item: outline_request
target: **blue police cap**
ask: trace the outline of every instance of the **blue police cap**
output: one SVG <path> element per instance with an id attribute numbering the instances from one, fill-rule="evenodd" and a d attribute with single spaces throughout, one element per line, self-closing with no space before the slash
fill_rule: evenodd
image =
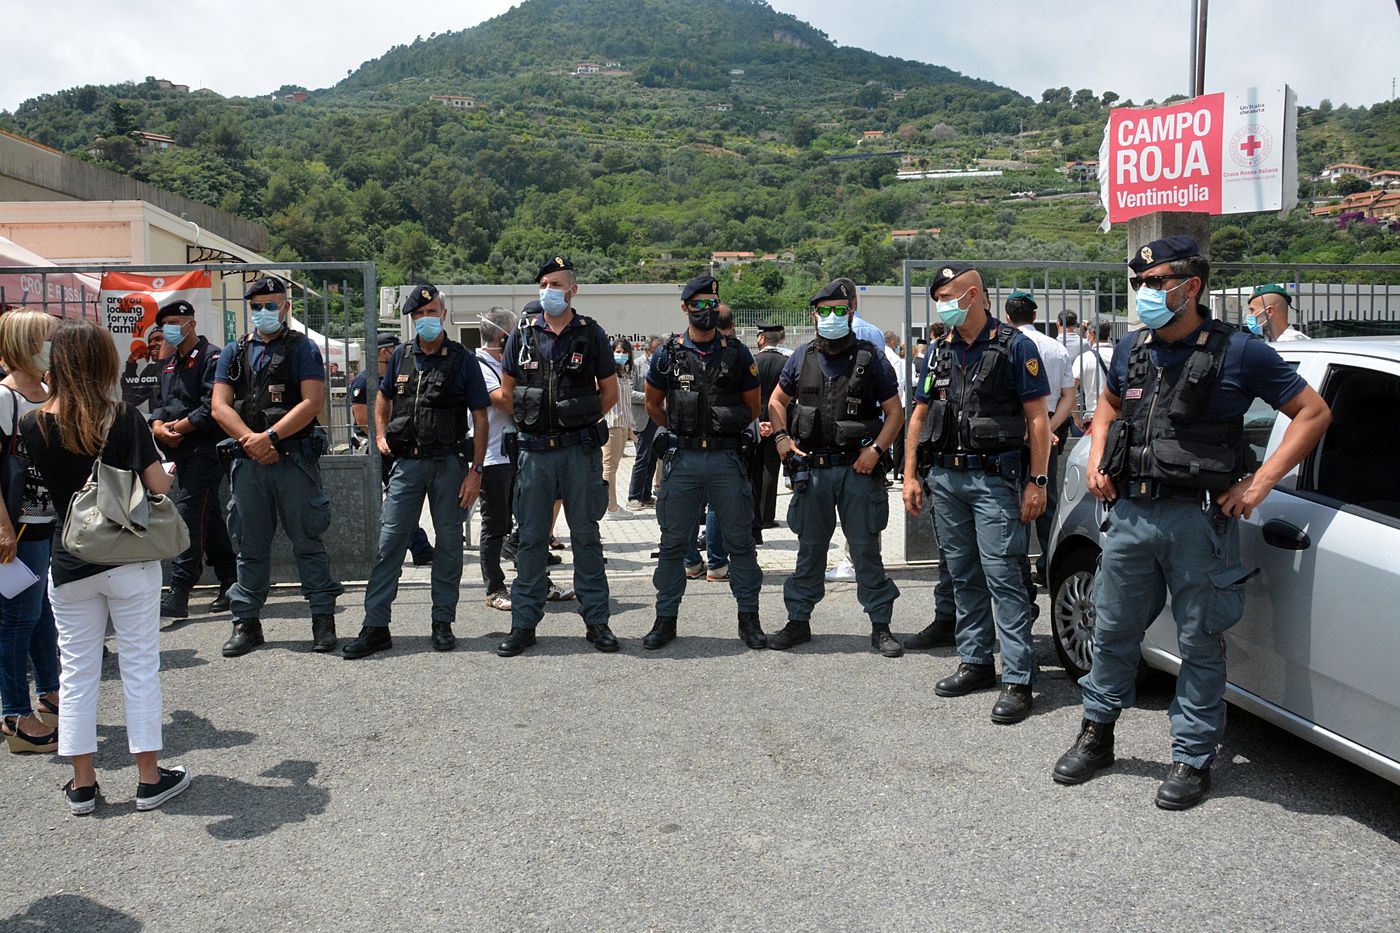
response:
<path id="1" fill-rule="evenodd" d="M 188 301 L 180 299 L 167 303 L 159 308 L 155 317 L 155 324 L 161 324 L 167 317 L 180 316 L 195 316 L 196 310 Z"/>
<path id="2" fill-rule="evenodd" d="M 377 334 L 376 343 L 376 348 L 379 349 L 397 347 L 401 342 L 398 335 L 390 332 L 382 332 Z"/>
<path id="3" fill-rule="evenodd" d="M 853 300 L 856 296 L 847 279 L 839 278 L 829 283 L 824 287 L 809 300 L 809 306 L 814 306 L 823 301 L 830 300 Z"/>
<path id="4" fill-rule="evenodd" d="M 424 283 L 415 286 L 405 299 L 401 311 L 402 316 L 414 313 L 423 306 L 439 296 L 439 291 L 433 285 Z"/>
<path id="5" fill-rule="evenodd" d="M 1140 248 L 1127 259 L 1127 264 L 1133 272 L 1140 274 L 1147 269 L 1159 264 L 1201 256 L 1200 248 L 1192 237 L 1182 235 L 1174 235 L 1150 242 Z"/>
<path id="6" fill-rule="evenodd" d="M 541 265 L 537 273 L 536 278 L 537 283 L 547 275 L 557 271 L 574 270 L 574 266 L 569 258 L 557 255 L 550 258 Z"/>
<path id="7" fill-rule="evenodd" d="M 683 287 L 681 293 L 681 302 L 688 302 L 698 294 L 713 294 L 717 297 L 719 293 L 718 282 L 712 275 L 701 275 L 687 282 Z"/>
<path id="8" fill-rule="evenodd" d="M 248 300 L 256 297 L 268 295 L 285 295 L 287 291 L 286 283 L 275 276 L 265 275 L 254 280 L 245 291 L 244 298 Z"/>
<path id="9" fill-rule="evenodd" d="M 929 292 L 931 298 L 941 288 L 959 276 L 976 268 L 970 263 L 959 261 L 953 261 L 940 266 L 930 283 Z"/>

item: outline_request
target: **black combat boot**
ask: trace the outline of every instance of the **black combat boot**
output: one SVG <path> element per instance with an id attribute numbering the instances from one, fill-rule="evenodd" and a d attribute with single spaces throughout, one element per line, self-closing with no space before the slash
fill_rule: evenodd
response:
<path id="1" fill-rule="evenodd" d="M 536 644 L 536 638 L 533 629 L 517 628 L 512 628 L 506 639 L 497 646 L 497 654 L 502 657 L 511 657 L 519 655 Z"/>
<path id="2" fill-rule="evenodd" d="M 1013 724 L 1021 722 L 1029 716 L 1032 706 L 1032 687 L 1027 684 L 1003 684 L 1000 695 L 996 701 L 991 713 L 991 720 L 997 724 Z"/>
<path id="3" fill-rule="evenodd" d="M 335 626 L 334 615 L 330 613 L 320 613 L 312 615 L 312 650 L 316 652 L 328 652 L 334 649 L 338 640 Z"/>
<path id="4" fill-rule="evenodd" d="M 872 626 L 871 641 L 872 647 L 887 658 L 897 658 L 902 656 L 904 652 L 903 647 L 890 631 L 888 624 L 876 625 Z"/>
<path id="5" fill-rule="evenodd" d="M 976 691 L 996 686 L 997 680 L 994 665 L 976 665 L 978 664 L 960 663 L 954 674 L 937 682 L 934 689 L 936 695 L 942 697 L 960 697 Z"/>
<path id="6" fill-rule="evenodd" d="M 438 651 L 450 651 L 455 648 L 457 641 L 450 622 L 440 622 L 434 621 L 432 625 L 432 647 Z"/>
<path id="7" fill-rule="evenodd" d="M 222 653 L 224 657 L 238 657 L 245 654 L 264 643 L 264 637 L 261 625 L 258 619 L 234 621 L 232 634 L 222 647 Z"/>
<path id="8" fill-rule="evenodd" d="M 810 642 L 811 638 L 811 630 L 809 621 L 789 620 L 784 627 L 767 638 L 767 647 L 772 650 L 786 650 L 797 645 Z"/>
<path id="9" fill-rule="evenodd" d="M 642 644 L 645 649 L 652 650 L 660 649 L 676 638 L 677 634 L 677 617 L 665 617 L 657 616 L 653 627 L 644 638 Z"/>
<path id="10" fill-rule="evenodd" d="M 379 651 L 388 649 L 392 647 L 391 633 L 388 627 L 377 627 L 363 626 L 356 638 L 347 643 L 342 649 L 342 656 L 347 659 L 359 659 Z"/>
<path id="11" fill-rule="evenodd" d="M 181 619 L 187 618 L 189 614 L 188 604 L 190 589 L 172 585 L 163 596 L 160 605 L 160 616 L 164 618 Z"/>
<path id="12" fill-rule="evenodd" d="M 1101 723 L 1085 718 L 1082 722 L 1080 732 L 1074 744 L 1056 763 L 1053 770 L 1053 778 L 1058 784 L 1077 785 L 1089 780 L 1100 770 L 1110 766 L 1114 760 L 1114 723 Z"/>
<path id="13" fill-rule="evenodd" d="M 598 625 L 586 625 L 586 640 L 593 645 L 599 652 L 610 653 L 619 651 L 620 643 L 612 632 L 607 624 Z"/>
<path id="14" fill-rule="evenodd" d="M 231 587 L 236 581 L 232 580 L 220 583 L 218 593 L 207 609 L 211 613 L 220 613 L 229 611 L 231 607 L 231 603 L 228 592 Z"/>
<path id="15" fill-rule="evenodd" d="M 761 628 L 759 613 L 755 612 L 739 612 L 738 617 L 738 637 L 749 649 L 762 649 L 767 647 L 768 640 Z"/>
<path id="16" fill-rule="evenodd" d="M 931 623 L 918 633 L 902 638 L 904 648 L 911 650 L 921 650 L 939 647 L 949 647 L 955 645 L 954 627 L 954 619 L 945 617 L 937 617 Z"/>
<path id="17" fill-rule="evenodd" d="M 1198 769 L 1182 762 L 1174 762 L 1168 776 L 1158 788 L 1155 802 L 1159 808 L 1171 810 L 1184 810 L 1199 804 L 1210 788 L 1211 781 L 1210 766 Z"/>

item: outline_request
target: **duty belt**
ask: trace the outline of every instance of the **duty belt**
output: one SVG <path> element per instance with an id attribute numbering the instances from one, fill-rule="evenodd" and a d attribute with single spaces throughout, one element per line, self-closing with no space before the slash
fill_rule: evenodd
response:
<path id="1" fill-rule="evenodd" d="M 1129 499 L 1182 500 L 1193 501 L 1207 508 L 1211 500 L 1210 492 L 1201 488 L 1172 484 L 1147 477 L 1138 477 L 1130 480 L 1119 489 L 1123 497 Z"/>
<path id="2" fill-rule="evenodd" d="M 681 449 L 712 450 L 737 450 L 741 445 L 741 438 L 734 436 L 709 437 L 699 436 L 675 435 L 675 446 Z"/>
<path id="3" fill-rule="evenodd" d="M 847 466 L 855 463 L 859 458 L 861 451 L 839 452 L 819 452 L 810 454 L 806 456 L 807 465 L 811 468 L 826 468 Z"/>
<path id="4" fill-rule="evenodd" d="M 517 433 L 517 442 L 519 450 L 538 451 L 560 449 L 585 444 L 596 443 L 595 429 L 591 427 L 582 430 L 563 433 L 555 435 L 542 435 L 536 436 L 523 433 Z"/>
<path id="5" fill-rule="evenodd" d="M 1000 470 L 1000 462 L 1008 453 L 989 454 L 973 452 L 958 452 L 937 455 L 933 462 L 933 466 L 962 471 L 977 471 L 994 472 Z"/>
<path id="6" fill-rule="evenodd" d="M 422 459 L 436 459 L 451 456 L 462 456 L 462 445 L 453 445 L 451 446 L 407 447 L 393 455 L 397 458 Z"/>

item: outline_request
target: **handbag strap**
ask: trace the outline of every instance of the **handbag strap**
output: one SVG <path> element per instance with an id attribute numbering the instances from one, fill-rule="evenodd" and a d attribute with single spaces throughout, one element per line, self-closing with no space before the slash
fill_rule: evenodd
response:
<path id="1" fill-rule="evenodd" d="M 12 388 L 8 386 L 3 387 L 10 393 L 12 405 L 12 422 L 11 429 L 8 436 L 7 453 L 12 454 L 17 453 L 17 443 L 19 408 L 19 404 L 18 393 Z"/>

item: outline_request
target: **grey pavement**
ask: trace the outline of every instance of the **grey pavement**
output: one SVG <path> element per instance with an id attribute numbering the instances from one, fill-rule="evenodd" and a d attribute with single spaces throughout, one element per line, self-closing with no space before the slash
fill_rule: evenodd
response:
<path id="1" fill-rule="evenodd" d="M 358 662 L 310 653 L 305 607 L 293 589 L 277 588 L 265 614 L 269 644 L 238 660 L 219 656 L 229 619 L 196 617 L 163 633 L 167 763 L 187 764 L 195 776 L 189 791 L 151 814 L 134 811 L 135 771 L 126 752 L 116 658 L 108 662 L 101 698 L 99 772 L 106 799 L 93 817 L 70 817 L 58 789 L 68 772 L 62 760 L 2 755 L 0 928 L 28 930 L 503 929 L 948 929 L 1395 929 L 1400 912 L 1400 798 L 1396 788 L 1242 713 L 1233 713 L 1212 796 L 1193 812 L 1163 813 L 1150 802 L 1169 761 L 1166 712 L 1170 681 L 1152 682 L 1118 728 L 1119 765 L 1081 788 L 1057 787 L 1048 772 L 1078 728 L 1077 690 L 1056 665 L 1045 623 L 1036 628 L 1041 665 L 1034 717 L 1017 727 L 990 724 L 991 693 L 939 700 L 931 686 L 956 666 L 947 649 L 890 660 L 871 652 L 851 583 L 835 586 L 814 617 L 815 641 L 786 653 L 743 650 L 735 638 L 733 604 L 722 584 L 692 582 L 681 613 L 681 639 L 664 652 L 643 652 L 638 641 L 650 625 L 653 590 L 643 573 L 609 572 L 621 653 L 602 656 L 585 644 L 574 604 L 551 604 L 535 650 L 510 660 L 492 653 L 509 619 L 483 606 L 480 580 L 469 571 L 452 654 L 429 649 L 427 588 L 406 584 L 395 607 L 394 649 Z M 908 633 L 932 614 L 932 574 L 927 568 L 897 571 L 896 629 Z M 769 572 L 761 603 L 767 628 L 781 623 L 781 574 Z M 359 629 L 363 589 L 349 590 L 337 619 L 343 637 Z"/>

